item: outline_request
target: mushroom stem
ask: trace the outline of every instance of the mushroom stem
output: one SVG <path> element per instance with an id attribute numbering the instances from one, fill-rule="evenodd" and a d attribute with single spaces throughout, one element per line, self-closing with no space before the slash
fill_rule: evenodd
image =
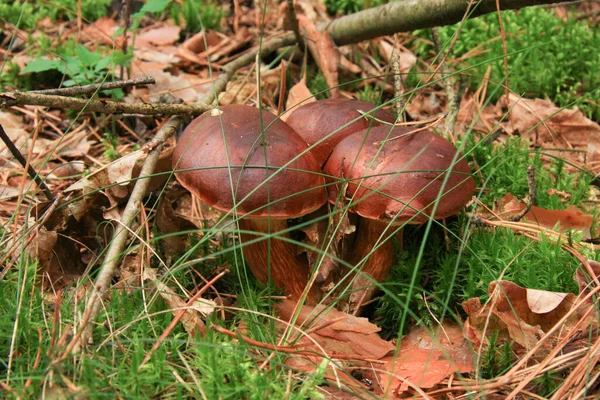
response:
<path id="1" fill-rule="evenodd" d="M 352 311 L 360 310 L 361 306 L 373 298 L 378 289 L 372 282 L 383 282 L 387 277 L 390 269 L 394 263 L 395 259 L 395 255 L 393 243 L 391 239 L 387 237 L 392 234 L 392 227 L 386 230 L 387 224 L 381 221 L 364 218 L 359 218 L 356 237 L 353 250 L 349 260 L 350 263 L 355 266 L 366 258 L 362 265 L 356 270 L 357 275 L 352 284 L 352 293 L 350 296 L 350 307 Z M 400 241 L 403 233 L 400 230 L 396 236 Z M 376 244 L 380 246 L 377 249 L 373 250 Z"/>
<path id="2" fill-rule="evenodd" d="M 247 232 L 241 232 L 241 238 L 244 242 L 252 240 L 261 239 L 255 243 L 242 247 L 245 260 L 256 279 L 265 284 L 270 280 L 287 295 L 295 299 L 300 299 L 309 281 L 310 272 L 307 259 L 304 255 L 298 255 L 297 247 L 291 242 L 274 238 L 268 238 L 264 236 L 269 234 L 288 239 L 290 238 L 289 233 L 283 231 L 288 229 L 287 219 L 257 219 L 243 218 L 238 221 L 240 229 Z M 316 304 L 319 299 L 318 288 L 314 287 L 309 291 L 306 300 L 306 304 Z M 261 235 L 254 235 L 246 231 L 261 233 Z"/>

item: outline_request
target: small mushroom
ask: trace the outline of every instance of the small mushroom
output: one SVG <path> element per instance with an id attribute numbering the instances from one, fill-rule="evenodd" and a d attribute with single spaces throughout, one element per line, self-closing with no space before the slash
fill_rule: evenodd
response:
<path id="1" fill-rule="evenodd" d="M 242 242 L 252 242 L 243 246 L 244 258 L 255 277 L 264 284 L 270 279 L 275 285 L 293 298 L 299 298 L 306 286 L 310 274 L 307 259 L 297 255 L 298 251 L 291 241 L 287 220 L 300 217 L 321 207 L 326 201 L 323 178 L 319 166 L 304 140 L 287 125 L 270 113 L 248 106 L 238 105 L 228 105 L 204 114 L 196 119 L 187 127 L 178 141 L 173 156 L 173 165 L 177 180 L 188 190 L 212 207 L 238 215 Z M 308 302 L 316 302 L 317 290 L 309 292 Z M 277 235 L 267 240 L 263 235 Z"/>
<path id="2" fill-rule="evenodd" d="M 396 118 L 381 109 L 369 114 L 377 106 L 371 103 L 354 99 L 336 98 L 332 99 L 320 100 L 303 105 L 292 111 L 286 122 L 291 127 L 311 146 L 311 150 L 320 165 L 324 165 L 331 152 L 341 140 L 355 132 L 382 124 L 376 120 L 394 123 Z M 371 118 L 362 115 L 359 111 L 367 113 L 376 119 Z"/>
<path id="3" fill-rule="evenodd" d="M 341 141 L 330 156 L 324 170 L 328 181 L 336 180 L 343 183 L 329 187 L 329 201 L 335 203 L 340 195 L 350 200 L 349 210 L 360 216 L 353 248 L 348 261 L 353 265 L 364 263 L 360 268 L 361 272 L 352 284 L 353 292 L 350 297 L 350 307 L 354 310 L 358 309 L 375 294 L 376 288 L 371 284 L 373 280 L 381 283 L 387 276 L 390 268 L 394 262 L 394 252 L 392 243 L 389 239 L 396 225 L 425 223 L 429 218 L 441 219 L 457 214 L 472 197 L 476 187 L 467 162 L 459 158 L 452 166 L 457 150 L 450 142 L 428 130 L 413 132 L 410 128 L 381 126 L 355 133 Z M 338 192 L 346 185 L 345 193 Z"/>

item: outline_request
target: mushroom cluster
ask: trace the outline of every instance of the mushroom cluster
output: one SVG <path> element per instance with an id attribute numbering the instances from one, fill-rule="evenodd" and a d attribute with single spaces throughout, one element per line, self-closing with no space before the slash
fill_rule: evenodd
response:
<path id="1" fill-rule="evenodd" d="M 263 283 L 271 281 L 288 295 L 296 299 L 306 293 L 308 303 L 316 303 L 323 293 L 315 287 L 306 289 L 313 268 L 291 240 L 288 220 L 297 218 L 320 209 L 327 203 L 347 202 L 343 209 L 357 215 L 357 229 L 350 251 L 342 255 L 353 268 L 345 272 L 346 277 L 351 277 L 350 309 L 357 310 L 375 294 L 376 282 L 384 281 L 395 259 L 390 237 L 398 225 L 424 223 L 431 218 L 441 219 L 458 213 L 472 197 L 475 187 L 469 167 L 452 144 L 429 130 L 393 126 L 394 118 L 371 103 L 346 99 L 329 99 L 306 104 L 293 111 L 286 124 L 271 114 L 252 107 L 236 105 L 223 106 L 197 118 L 186 129 L 175 147 L 173 162 L 176 178 L 188 190 L 213 207 L 238 216 L 245 260 L 255 277 Z"/>

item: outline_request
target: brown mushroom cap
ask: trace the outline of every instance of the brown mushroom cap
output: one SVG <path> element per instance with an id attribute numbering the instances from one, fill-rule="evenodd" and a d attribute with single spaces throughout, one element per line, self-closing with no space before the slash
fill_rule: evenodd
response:
<path id="1" fill-rule="evenodd" d="M 311 146 L 311 150 L 320 165 L 323 165 L 337 144 L 346 137 L 358 131 L 366 129 L 370 126 L 377 126 L 382 125 L 375 120 L 362 116 L 358 111 L 368 112 L 377 107 L 375 104 L 353 99 L 335 98 L 333 99 L 320 100 L 303 105 L 293 110 L 286 122 Z M 380 109 L 372 114 L 377 119 L 392 123 L 395 122 L 395 117 Z M 335 133 L 317 145 L 313 145 L 334 131 Z M 357 122 L 345 125 L 358 118 Z"/>
<path id="2" fill-rule="evenodd" d="M 350 180 L 345 195 L 353 199 L 350 210 L 365 218 L 389 221 L 395 217 L 394 223 L 421 223 L 426 222 L 439 195 L 445 178 L 445 171 L 449 169 L 457 151 L 451 143 L 429 130 L 411 133 L 414 129 L 403 127 L 395 127 L 381 126 L 353 134 L 339 143 L 330 157 L 324 169 L 325 173 L 333 177 L 341 177 Z M 453 167 L 444 189 L 443 196 L 438 204 L 434 218 L 441 219 L 458 213 L 473 196 L 475 185 L 467 161 L 459 160 Z M 338 184 L 329 188 L 329 200 L 336 203 L 338 196 Z M 398 137 L 403 136 L 393 140 L 389 140 L 382 145 L 382 141 Z"/>
<path id="3" fill-rule="evenodd" d="M 208 204 L 222 211 L 229 211 L 237 204 L 237 215 L 251 213 L 250 218 L 270 217 L 275 218 L 287 218 L 298 217 L 318 209 L 326 200 L 323 178 L 320 174 L 320 166 L 309 151 L 306 142 L 285 123 L 266 111 L 262 111 L 262 125 L 265 129 L 264 137 L 261 133 L 261 114 L 257 108 L 241 105 L 228 105 L 204 114 L 192 121 L 179 139 L 173 155 L 173 166 L 177 180 L 187 189 Z M 266 176 L 277 174 L 265 183 Z M 298 157 L 283 169 L 278 169 Z M 232 194 L 232 183 L 235 199 Z"/>

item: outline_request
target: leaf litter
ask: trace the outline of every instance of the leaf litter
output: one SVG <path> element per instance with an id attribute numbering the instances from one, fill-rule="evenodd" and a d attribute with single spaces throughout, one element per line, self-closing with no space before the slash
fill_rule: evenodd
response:
<path id="1" fill-rule="evenodd" d="M 287 339 L 299 353 L 289 358 L 288 365 L 310 373 L 315 371 L 325 356 L 332 359 L 326 376 L 330 383 L 344 375 L 346 385 L 369 390 L 378 395 L 412 396 L 417 388 L 428 389 L 448 383 L 453 374 L 469 374 L 474 368 L 473 350 L 462 334 L 477 346 L 494 333 L 525 348 L 533 346 L 569 312 L 574 314 L 554 338 L 559 339 L 573 329 L 580 330 L 598 322 L 590 300 L 574 313 L 573 308 L 582 295 L 590 291 L 590 278 L 579 272 L 575 278 L 580 285 L 580 296 L 522 288 L 511 282 L 499 281 L 489 284 L 490 301 L 483 305 L 472 298 L 463 304 L 468 318 L 465 332 L 458 326 L 445 323 L 434 334 L 422 328 L 415 328 L 401 339 L 397 356 L 396 344 L 380 337 L 381 329 L 366 319 L 319 306 L 302 308 L 295 324 L 306 332 L 306 336 L 293 329 Z M 144 153 L 131 152 L 113 163 L 100 162 L 92 173 L 65 190 L 69 204 L 37 229 L 35 239 L 27 249 L 40 263 L 40 270 L 58 287 L 79 276 L 94 260 L 98 247 L 98 225 L 107 220 L 120 218 L 119 207 L 129 196 L 130 181 L 137 176 Z M 212 62 L 217 67 L 243 53 L 245 46 L 258 35 L 258 12 L 243 5 L 235 36 L 227 36 L 211 31 L 192 36 L 178 45 L 182 30 L 171 23 L 154 25 L 137 36 L 131 77 L 151 75 L 157 78 L 158 85 L 132 89 L 126 101 L 155 101 L 192 102 L 211 89 L 212 79 L 203 67 Z M 522 99 L 512 95 L 485 109 L 474 95 L 463 98 L 460 111 L 464 125 L 480 115 L 474 129 L 489 132 L 499 123 L 503 135 L 525 135 L 536 146 L 579 150 L 575 152 L 545 149 L 595 172 L 600 171 L 599 126 L 577 110 L 561 110 L 545 99 Z M 320 2 L 299 1 L 301 28 L 309 34 L 311 51 L 331 88 L 339 83 L 339 71 L 360 73 L 351 61 L 353 53 L 376 52 L 386 61 L 393 51 L 400 50 L 401 72 L 408 72 L 420 63 L 411 51 L 389 38 L 377 39 L 378 47 L 355 46 L 338 49 L 327 35 L 316 31 L 315 25 L 327 16 Z M 55 189 L 74 182 L 88 164 L 99 157 L 98 137 L 91 130 L 82 129 L 72 144 L 54 153 L 58 139 L 44 130 L 31 151 L 36 158 L 50 153 L 58 168 L 46 179 Z M 188 194 L 173 202 L 163 201 L 156 212 L 156 222 L 161 234 L 175 233 L 178 223 L 192 222 L 195 226 L 213 226 L 221 215 L 209 209 L 200 210 L 201 218 L 195 215 L 198 205 Z M 139 252 L 125 256 L 121 281 L 134 288 L 142 278 L 153 286 L 173 311 L 185 308 L 186 302 L 160 279 L 157 269 L 143 268 L 143 277 L 138 276 L 144 253 Z M 582 230 L 587 238 L 591 224 L 590 216 L 574 208 L 555 213 L 534 206 L 524 218 L 550 229 L 560 224 L 561 228 Z M 421 93 L 408 105 L 409 113 L 417 121 L 447 112 L 444 92 L 436 88 Z M 249 67 L 228 85 L 228 91 L 221 99 L 224 103 L 256 103 L 256 72 Z M 120 24 L 107 16 L 85 27 L 78 39 L 83 43 L 114 45 L 120 38 L 113 38 Z M 4 111 L 0 116 L 3 124 L 12 123 L 10 135 L 25 149 L 31 148 L 32 121 Z M 281 69 L 261 66 L 262 102 L 273 108 L 279 96 Z M 216 303 L 202 299 L 186 310 L 181 323 L 190 335 L 203 326 L 202 317 L 215 311 Z M 303 100 L 314 101 L 304 77 L 288 92 L 286 110 Z M 6 201 L 19 195 L 16 185 L 1 185 L 3 223 L 17 206 Z M 525 204 L 508 196 L 495 212 L 505 218 L 519 212 Z M 355 367 L 374 379 L 372 385 L 359 385 L 350 370 Z M 270 13 L 264 28 L 267 35 L 277 32 L 280 22 Z M 278 307 L 281 317 L 290 321 L 294 307 L 289 301 Z M 41 24 L 45 31 L 56 34 L 57 30 L 49 20 Z M 77 164 L 61 164 L 61 158 L 77 159 Z M 161 188 L 165 181 L 159 176 L 152 189 Z M 506 110 L 510 110 L 508 118 L 500 122 Z M 179 241 L 170 247 L 180 248 L 184 244 Z M 170 165 L 169 156 L 165 155 L 165 165 Z M 5 149 L 0 156 L 10 158 Z M 383 81 L 384 90 L 391 90 Z"/>

